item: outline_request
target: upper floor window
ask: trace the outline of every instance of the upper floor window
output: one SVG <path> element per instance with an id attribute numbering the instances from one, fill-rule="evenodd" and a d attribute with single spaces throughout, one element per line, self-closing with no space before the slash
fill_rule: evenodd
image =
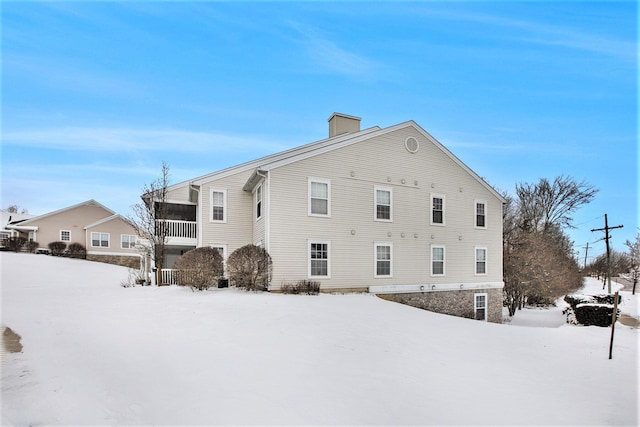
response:
<path id="1" fill-rule="evenodd" d="M 431 246 L 431 276 L 443 276 L 445 273 L 445 246 Z"/>
<path id="2" fill-rule="evenodd" d="M 135 247 L 137 236 L 133 235 L 123 235 L 125 234 L 121 235 L 121 248 L 126 249 L 132 249 Z"/>
<path id="3" fill-rule="evenodd" d="M 388 243 L 375 243 L 375 277 L 392 277 L 392 245 Z"/>
<path id="4" fill-rule="evenodd" d="M 475 247 L 475 273 L 478 275 L 485 275 L 487 272 L 487 249 L 485 248 Z"/>
<path id="5" fill-rule="evenodd" d="M 330 181 L 312 178 L 309 178 L 309 216 L 330 216 Z"/>
<path id="6" fill-rule="evenodd" d="M 71 232 L 68 230 L 60 230 L 60 241 L 66 242 L 71 240 L 70 238 Z"/>
<path id="7" fill-rule="evenodd" d="M 329 242 L 313 242 L 309 241 L 309 278 L 318 277 L 322 277 L 326 278 L 330 277 L 330 265 L 329 260 L 330 250 L 330 246 Z"/>
<path id="8" fill-rule="evenodd" d="M 431 224 L 436 225 L 445 225 L 445 197 L 442 195 L 431 195 Z"/>
<path id="9" fill-rule="evenodd" d="M 93 232 L 91 234 L 91 246 L 94 247 L 109 247 L 109 234 L 107 233 Z"/>
<path id="10" fill-rule="evenodd" d="M 219 190 L 211 189 L 211 222 L 226 222 L 227 220 L 226 212 L 227 198 L 227 194 L 226 190 Z"/>
<path id="11" fill-rule="evenodd" d="M 478 228 L 486 228 L 486 202 L 482 201 L 475 201 L 475 226 Z"/>
<path id="12" fill-rule="evenodd" d="M 259 185 L 256 190 L 255 194 L 256 202 L 256 219 L 260 219 L 262 216 L 262 185 Z"/>
<path id="13" fill-rule="evenodd" d="M 392 221 L 392 190 L 387 188 L 375 187 L 374 192 L 375 190 L 375 220 L 382 221 Z"/>

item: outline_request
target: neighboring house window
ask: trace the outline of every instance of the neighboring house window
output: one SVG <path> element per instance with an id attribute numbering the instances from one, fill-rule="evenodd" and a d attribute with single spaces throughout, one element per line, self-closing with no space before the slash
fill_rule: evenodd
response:
<path id="1" fill-rule="evenodd" d="M 309 178 L 309 216 L 330 216 L 330 181 Z"/>
<path id="2" fill-rule="evenodd" d="M 431 246 L 431 276 L 443 276 L 445 273 L 445 246 Z"/>
<path id="3" fill-rule="evenodd" d="M 123 235 L 125 234 L 121 235 L 121 248 L 126 249 L 133 249 L 135 246 L 137 237 L 134 235 Z"/>
<path id="4" fill-rule="evenodd" d="M 309 277 L 321 277 L 328 278 L 330 274 L 329 256 L 330 244 L 327 242 L 309 242 Z"/>
<path id="5" fill-rule="evenodd" d="M 374 216 L 375 220 L 382 221 L 392 221 L 392 193 L 391 189 L 375 187 L 375 209 Z"/>
<path id="6" fill-rule="evenodd" d="M 71 232 L 67 230 L 61 230 L 60 233 L 60 241 L 66 242 L 71 240 L 70 236 L 71 234 Z"/>
<path id="7" fill-rule="evenodd" d="M 392 277 L 392 245 L 388 243 L 375 243 L 375 277 Z"/>
<path id="8" fill-rule="evenodd" d="M 256 192 L 256 219 L 260 219 L 262 216 L 262 185 L 261 185 L 257 187 Z"/>
<path id="9" fill-rule="evenodd" d="M 475 248 L 475 273 L 478 275 L 483 275 L 487 273 L 487 264 L 486 266 L 487 260 L 486 261 L 487 254 L 487 248 Z"/>
<path id="10" fill-rule="evenodd" d="M 478 228 L 486 228 L 486 203 L 482 201 L 476 201 L 475 204 L 475 226 Z"/>
<path id="11" fill-rule="evenodd" d="M 476 320 L 487 320 L 487 296 L 486 292 L 481 294 L 474 294 L 474 314 Z"/>
<path id="12" fill-rule="evenodd" d="M 440 225 L 445 225 L 445 199 L 443 195 L 432 195 L 431 200 L 431 224 Z"/>
<path id="13" fill-rule="evenodd" d="M 222 190 L 211 190 L 211 222 L 226 222 L 226 213 L 227 195 L 226 191 Z"/>
<path id="14" fill-rule="evenodd" d="M 109 247 L 109 234 L 107 233 L 92 232 L 91 235 L 91 246 L 94 247 Z"/>

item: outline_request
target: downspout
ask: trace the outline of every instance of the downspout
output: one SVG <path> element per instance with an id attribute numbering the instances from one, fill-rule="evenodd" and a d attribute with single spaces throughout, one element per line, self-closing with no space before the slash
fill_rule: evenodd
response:
<path id="1" fill-rule="evenodd" d="M 197 200 L 196 220 L 197 234 L 197 247 L 202 247 L 202 236 L 203 232 L 202 225 L 202 203 L 201 196 L 200 187 L 190 183 L 189 185 L 191 190 L 195 191 L 198 195 Z"/>
<path id="2" fill-rule="evenodd" d="M 270 224 L 270 212 L 269 208 L 270 204 L 270 176 L 267 172 L 263 172 L 259 168 L 256 173 L 265 180 L 267 184 L 267 190 L 265 194 L 264 194 L 266 203 L 264 207 L 265 222 L 264 237 L 264 247 L 267 252 L 269 252 L 269 248 Z"/>

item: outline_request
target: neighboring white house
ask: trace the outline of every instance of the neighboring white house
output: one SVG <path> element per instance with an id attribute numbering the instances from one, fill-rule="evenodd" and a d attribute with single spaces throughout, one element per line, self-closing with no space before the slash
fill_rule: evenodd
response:
<path id="1" fill-rule="evenodd" d="M 7 226 L 20 224 L 23 221 L 34 217 L 35 215 L 24 213 L 10 212 L 4 211 L 0 211 L 0 247 L 4 247 L 9 239 L 13 237 L 17 237 L 21 234 L 19 232 L 13 229 L 7 228 Z"/>
<path id="2" fill-rule="evenodd" d="M 169 222 L 173 228 L 168 244 L 167 266 L 188 249 L 204 246 L 218 247 L 225 257 L 242 246 L 252 243 L 264 247 L 273 259 L 273 279 L 269 290 L 278 291 L 283 284 L 310 279 L 320 282 L 323 292 L 365 291 L 380 294 L 387 298 L 440 312 L 500 322 L 502 302 L 502 196 L 412 120 L 385 128 L 376 127 L 360 130 L 360 118 L 334 113 L 329 119 L 329 138 L 170 186 L 168 193 Z"/>

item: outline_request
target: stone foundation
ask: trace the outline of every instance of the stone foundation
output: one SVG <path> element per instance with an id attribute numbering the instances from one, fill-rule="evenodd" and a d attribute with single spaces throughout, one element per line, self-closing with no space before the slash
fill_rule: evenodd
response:
<path id="1" fill-rule="evenodd" d="M 474 317 L 474 294 L 483 293 L 487 293 L 487 321 L 497 323 L 502 323 L 502 313 L 503 293 L 503 289 L 476 289 L 472 290 L 459 290 L 430 292 L 408 293 L 378 294 L 378 296 L 386 300 L 400 303 L 438 313 L 473 319 Z"/>
<path id="2" fill-rule="evenodd" d="M 87 255 L 87 260 L 106 263 L 116 265 L 122 266 L 134 269 L 140 269 L 140 257 L 136 256 L 126 256 L 104 255 Z"/>

